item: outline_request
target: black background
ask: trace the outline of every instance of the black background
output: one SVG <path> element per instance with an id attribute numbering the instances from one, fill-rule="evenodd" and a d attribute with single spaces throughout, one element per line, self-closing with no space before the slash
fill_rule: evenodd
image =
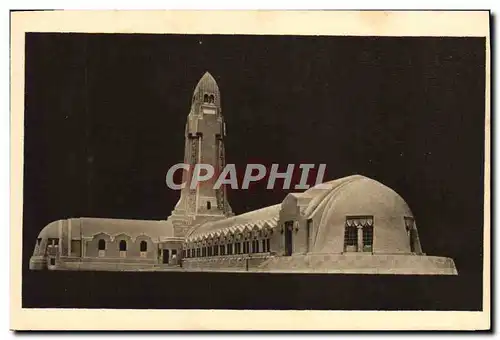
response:
<path id="1" fill-rule="evenodd" d="M 62 34 L 29 33 L 26 37 L 26 66 L 23 252 L 23 307 L 155 308 L 361 309 L 405 309 L 478 310 L 482 308 L 482 274 L 485 53 L 484 38 L 423 38 L 165 35 Z M 459 273 L 457 277 L 191 273 L 29 272 L 28 263 L 38 232 L 52 220 L 81 216 L 147 219 L 166 219 L 180 194 L 167 188 L 164 181 L 169 166 L 183 161 L 184 127 L 194 87 L 207 69 L 215 77 L 221 90 L 223 113 L 227 122 L 226 160 L 243 170 L 246 163 L 280 164 L 327 163 L 325 181 L 357 173 L 376 179 L 397 191 L 406 200 L 415 215 L 424 253 L 454 258 Z M 240 213 L 280 202 L 288 192 L 282 189 L 266 190 L 264 181 L 248 190 L 231 190 L 228 195 L 234 211 Z"/>

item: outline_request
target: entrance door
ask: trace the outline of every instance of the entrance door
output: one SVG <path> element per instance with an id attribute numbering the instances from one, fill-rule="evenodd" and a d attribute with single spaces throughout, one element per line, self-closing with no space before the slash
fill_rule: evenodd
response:
<path id="1" fill-rule="evenodd" d="M 285 256 L 291 256 L 292 254 L 292 246 L 293 242 L 292 242 L 293 222 L 291 221 L 287 222 L 285 222 Z"/>
<path id="2" fill-rule="evenodd" d="M 163 255 L 162 253 L 163 260 L 163 264 L 168 264 L 169 262 L 169 250 L 167 249 L 163 249 Z"/>

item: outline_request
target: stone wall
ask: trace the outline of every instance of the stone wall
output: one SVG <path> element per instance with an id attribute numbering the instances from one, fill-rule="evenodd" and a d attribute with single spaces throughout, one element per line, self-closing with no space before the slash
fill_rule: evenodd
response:
<path id="1" fill-rule="evenodd" d="M 348 254 L 333 254 L 297 255 L 285 257 L 274 257 L 267 260 L 254 271 L 271 272 L 289 272 L 322 273 L 357 274 L 383 274 L 416 275 L 456 275 L 457 273 L 453 260 L 449 258 L 444 257 L 409 255 L 391 254 L 375 254 L 352 253 Z"/>
<path id="2" fill-rule="evenodd" d="M 182 263 L 182 269 L 189 271 L 242 271 L 240 272 L 251 271 L 260 265 L 268 258 L 267 256 L 257 257 L 240 256 L 236 255 L 237 256 L 223 256 L 207 258 L 194 258 L 184 259 Z"/>
<path id="3" fill-rule="evenodd" d="M 91 240 L 86 240 L 84 252 L 86 257 L 99 257 L 98 243 L 100 239 L 104 239 L 106 242 L 105 257 L 110 258 L 120 258 L 119 244 L 121 240 L 125 240 L 127 244 L 126 258 L 141 257 L 140 246 L 141 241 L 147 242 L 147 247 L 146 258 L 151 259 L 156 259 L 158 254 L 157 245 L 148 237 L 143 235 L 139 236 L 134 240 L 128 236 L 123 234 L 112 239 L 105 233 L 97 235 Z"/>

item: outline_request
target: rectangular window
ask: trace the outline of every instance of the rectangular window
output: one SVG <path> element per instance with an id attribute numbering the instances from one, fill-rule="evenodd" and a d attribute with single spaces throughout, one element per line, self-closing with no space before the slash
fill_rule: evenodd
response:
<path id="1" fill-rule="evenodd" d="M 228 255 L 232 255 L 233 253 L 233 248 L 232 244 L 227 244 L 227 253 Z"/>
<path id="2" fill-rule="evenodd" d="M 51 246 L 58 246 L 59 244 L 59 239 L 57 238 L 49 238 L 48 241 L 48 245 Z"/>
<path id="3" fill-rule="evenodd" d="M 307 221 L 306 234 L 306 246 L 307 252 L 310 252 L 310 241 L 311 235 L 312 223 L 312 219 L 308 219 Z"/>
<path id="4" fill-rule="evenodd" d="M 417 242 L 417 236 L 416 231 L 415 229 L 411 229 L 410 232 L 410 250 L 412 253 L 416 252 L 416 246 L 415 246 Z"/>
<path id="5" fill-rule="evenodd" d="M 270 239 L 268 239 L 270 238 L 266 239 L 266 246 L 267 252 L 270 252 Z"/>
<path id="6" fill-rule="evenodd" d="M 225 249 L 226 249 L 224 245 L 220 245 L 220 255 L 225 255 Z"/>
<path id="7" fill-rule="evenodd" d="M 344 238 L 344 251 L 349 252 L 354 252 L 358 251 L 367 252 L 373 252 L 373 238 L 374 234 L 373 227 L 374 225 L 373 220 L 373 216 L 348 216 L 346 218 Z"/>
<path id="8" fill-rule="evenodd" d="M 410 249 L 411 253 L 416 252 L 416 246 L 418 242 L 417 232 L 416 231 L 414 219 L 411 217 L 404 217 L 405 225 L 407 233 L 409 238 Z"/>
<path id="9" fill-rule="evenodd" d="M 344 251 L 357 251 L 358 240 L 358 236 L 357 227 L 353 225 L 352 226 L 346 225 L 345 229 L 344 242 Z"/>
<path id="10" fill-rule="evenodd" d="M 208 249 L 208 255 L 209 257 L 212 256 L 212 250 L 213 248 L 209 246 Z"/>
<path id="11" fill-rule="evenodd" d="M 253 253 L 257 253 L 261 252 L 259 250 L 259 242 L 258 240 L 254 240 L 252 248 L 253 248 Z"/>
<path id="12" fill-rule="evenodd" d="M 364 226 L 363 227 L 363 251 L 366 252 L 372 252 L 373 248 L 373 226 L 366 225 Z"/>

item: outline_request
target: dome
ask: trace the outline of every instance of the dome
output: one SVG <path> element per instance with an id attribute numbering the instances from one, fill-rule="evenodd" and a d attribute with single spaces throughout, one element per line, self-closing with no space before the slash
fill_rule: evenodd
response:
<path id="1" fill-rule="evenodd" d="M 59 221 L 53 221 L 44 227 L 40 232 L 38 236 L 39 239 L 56 238 L 60 237 L 59 236 Z"/>
<path id="2" fill-rule="evenodd" d="M 220 108 L 221 104 L 220 103 L 220 93 L 219 88 L 215 79 L 209 72 L 205 72 L 205 73 L 199 81 L 195 88 L 193 96 L 193 103 L 204 103 L 205 95 L 209 98 L 214 98 L 211 102 Z"/>
<path id="3" fill-rule="evenodd" d="M 191 238 L 197 236 L 207 234 L 211 232 L 230 230 L 232 231 L 243 226 L 247 226 L 251 228 L 256 226 L 260 229 L 267 225 L 272 228 L 274 228 L 278 221 L 278 216 L 281 205 L 277 203 L 277 205 L 270 206 L 235 216 L 212 222 L 212 221 L 201 224 L 192 230 L 187 236 Z"/>
<path id="4" fill-rule="evenodd" d="M 158 220 L 132 220 L 104 218 L 85 218 L 75 218 L 67 220 L 58 220 L 50 223 L 42 229 L 38 236 L 39 239 L 59 238 L 61 233 L 68 231 L 68 223 L 71 222 L 72 227 L 72 231 L 84 237 L 92 237 L 97 234 L 104 233 L 113 236 L 121 234 L 125 234 L 133 238 L 142 235 L 146 235 L 154 239 L 158 239 L 164 237 L 173 237 L 173 228 L 170 221 Z"/>
<path id="5" fill-rule="evenodd" d="M 408 221 L 413 221 L 413 214 L 403 198 L 390 188 L 372 179 L 359 175 L 355 175 L 320 185 L 320 188 L 312 188 L 303 194 L 312 196 L 305 210 L 306 218 L 314 220 L 316 232 L 312 240 L 312 251 L 318 253 L 339 253 L 343 252 L 346 221 L 350 218 L 363 217 L 373 217 L 373 253 L 399 254 L 403 253 L 408 254 L 421 251 L 417 236 L 412 246 L 407 227 Z"/>

